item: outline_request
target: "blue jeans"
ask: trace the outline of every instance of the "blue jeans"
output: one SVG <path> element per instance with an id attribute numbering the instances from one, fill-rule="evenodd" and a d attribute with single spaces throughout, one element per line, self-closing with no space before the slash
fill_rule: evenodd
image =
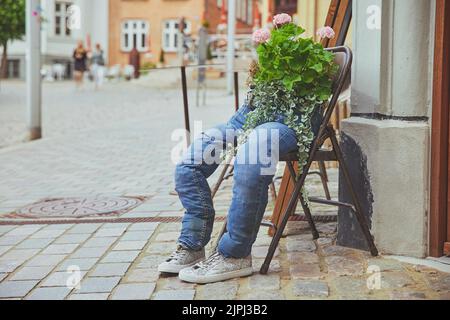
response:
<path id="1" fill-rule="evenodd" d="M 226 257 L 243 258 L 251 254 L 251 248 L 256 239 L 265 211 L 268 201 L 268 190 L 274 176 L 277 159 L 276 155 L 281 156 L 297 150 L 297 141 L 294 131 L 283 124 L 283 117 L 279 117 L 277 122 L 264 123 L 254 130 L 246 143 L 239 148 L 234 165 L 234 181 L 232 201 L 228 214 L 227 232 L 220 241 L 218 251 Z M 247 114 L 251 111 L 249 107 L 244 105 L 226 124 L 220 125 L 203 133 L 191 146 L 181 162 L 176 166 L 175 179 L 176 190 L 186 211 L 183 219 L 181 235 L 178 241 L 183 246 L 192 250 L 201 250 L 210 241 L 215 215 L 211 192 L 207 179 L 215 172 L 219 165 L 221 157 L 220 151 L 224 149 L 228 144 L 235 142 L 245 122 Z M 316 133 L 321 121 L 315 117 L 313 128 Z M 263 155 L 255 158 L 255 153 Z"/>

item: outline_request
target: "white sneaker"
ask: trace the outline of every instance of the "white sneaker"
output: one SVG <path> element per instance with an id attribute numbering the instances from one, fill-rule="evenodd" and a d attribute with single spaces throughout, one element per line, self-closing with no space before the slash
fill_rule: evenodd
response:
<path id="1" fill-rule="evenodd" d="M 203 284 L 225 281 L 226 280 L 253 275 L 252 260 L 251 255 L 246 258 L 242 259 L 226 258 L 219 253 L 214 253 L 213 255 L 204 261 L 197 264 L 191 267 L 183 269 L 179 272 L 179 278 L 184 281 L 192 283 Z"/>
<path id="2" fill-rule="evenodd" d="M 183 248 L 181 245 L 178 245 L 177 250 L 171 254 L 169 258 L 158 266 L 158 271 L 160 272 L 178 274 L 182 269 L 193 266 L 198 263 L 205 259 L 205 250 L 203 249 L 199 251 L 194 251 Z"/>

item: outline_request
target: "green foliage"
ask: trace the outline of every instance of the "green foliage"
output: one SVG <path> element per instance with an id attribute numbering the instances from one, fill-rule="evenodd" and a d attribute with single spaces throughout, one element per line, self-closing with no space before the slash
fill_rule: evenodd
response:
<path id="1" fill-rule="evenodd" d="M 155 63 L 149 61 L 141 64 L 140 69 L 141 69 L 140 74 L 143 76 L 148 75 L 151 69 L 155 69 L 157 67 Z"/>
<path id="2" fill-rule="evenodd" d="M 0 0 L 0 45 L 6 45 L 8 41 L 22 39 L 25 33 L 25 0 Z"/>
<path id="3" fill-rule="evenodd" d="M 148 61 L 141 64 L 141 69 L 146 69 L 144 70 L 152 69 L 156 68 L 156 64 L 150 61 Z"/>
<path id="4" fill-rule="evenodd" d="M 293 90 L 300 96 L 312 95 L 316 96 L 319 100 L 326 101 L 329 97 L 331 93 L 331 76 L 336 70 L 333 54 L 324 50 L 323 46 L 319 43 L 314 42 L 312 38 L 302 38 L 301 35 L 306 31 L 302 28 L 292 23 L 281 27 L 272 31 L 270 40 L 266 43 L 259 45 L 257 51 L 259 58 L 259 70 L 254 79 L 255 83 L 259 83 L 282 82 L 287 90 Z"/>
<path id="5" fill-rule="evenodd" d="M 320 111 L 323 102 L 312 95 L 301 97 L 291 90 L 287 90 L 281 82 L 275 82 L 265 83 L 259 82 L 255 84 L 252 93 L 252 104 L 255 109 L 248 114 L 244 128 L 245 133 L 241 139 L 245 141 L 253 129 L 264 123 L 277 121 L 280 115 L 284 117 L 284 124 L 293 129 L 297 138 L 299 165 L 300 169 L 305 165 L 308 159 L 310 148 L 314 138 L 311 126 L 311 119 L 314 113 Z"/>
<path id="6" fill-rule="evenodd" d="M 254 111 L 249 113 L 244 127 L 244 133 L 239 140 L 239 145 L 245 142 L 252 130 L 264 123 L 276 121 L 280 116 L 284 117 L 284 123 L 295 132 L 297 138 L 299 166 L 300 173 L 306 164 L 314 137 L 311 126 L 311 119 L 315 112 L 322 112 L 321 108 L 330 97 L 332 88 L 332 79 L 338 68 L 334 61 L 334 54 L 326 51 L 320 43 L 316 43 L 310 38 L 301 38 L 305 30 L 297 25 L 290 23 L 273 30 L 270 39 L 265 43 L 259 45 L 257 51 L 259 59 L 257 67 L 252 75 L 250 97 L 248 103 L 254 107 Z"/>

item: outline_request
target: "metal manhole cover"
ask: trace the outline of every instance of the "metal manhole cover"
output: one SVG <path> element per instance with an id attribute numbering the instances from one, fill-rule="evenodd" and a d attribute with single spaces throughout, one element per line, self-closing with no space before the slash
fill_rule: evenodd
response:
<path id="1" fill-rule="evenodd" d="M 141 197 L 103 197 L 81 198 L 70 198 L 48 199 L 29 205 L 22 208 L 9 215 L 10 218 L 75 218 L 94 217 L 117 216 L 130 211 L 131 210 L 142 204 L 145 198 Z"/>

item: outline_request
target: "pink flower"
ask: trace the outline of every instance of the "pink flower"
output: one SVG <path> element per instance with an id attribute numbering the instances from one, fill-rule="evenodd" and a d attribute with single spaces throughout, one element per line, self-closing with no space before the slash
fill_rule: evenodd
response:
<path id="1" fill-rule="evenodd" d="M 270 31 L 267 29 L 259 29 L 255 31 L 252 36 L 252 39 L 254 43 L 260 45 L 258 44 L 266 43 L 270 38 Z"/>
<path id="2" fill-rule="evenodd" d="M 317 32 L 317 35 L 322 39 L 326 38 L 331 39 L 333 39 L 335 36 L 335 31 L 330 27 L 328 26 L 320 28 Z"/>
<path id="3" fill-rule="evenodd" d="M 285 13 L 281 13 L 283 14 L 279 14 L 274 17 L 273 22 L 274 26 L 279 27 L 284 26 L 282 25 L 288 24 L 292 22 L 292 17 L 289 15 Z"/>

